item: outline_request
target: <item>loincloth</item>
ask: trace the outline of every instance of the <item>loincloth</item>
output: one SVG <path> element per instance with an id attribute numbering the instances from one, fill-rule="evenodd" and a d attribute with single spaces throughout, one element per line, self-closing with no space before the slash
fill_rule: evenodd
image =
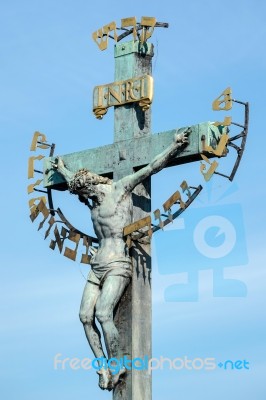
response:
<path id="1" fill-rule="evenodd" d="M 131 278 L 132 276 L 132 266 L 131 261 L 126 261 L 122 260 L 124 261 L 114 261 L 107 264 L 93 264 L 91 265 L 91 269 L 88 275 L 87 280 L 91 282 L 100 286 L 102 286 L 104 282 L 108 276 L 121 276 L 127 278 Z"/>

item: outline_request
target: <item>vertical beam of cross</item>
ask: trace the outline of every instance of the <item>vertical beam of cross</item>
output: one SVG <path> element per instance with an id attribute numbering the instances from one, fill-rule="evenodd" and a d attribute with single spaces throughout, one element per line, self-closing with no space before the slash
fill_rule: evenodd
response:
<path id="1" fill-rule="evenodd" d="M 121 356 L 125 355 L 132 360 L 137 357 L 144 358 L 144 356 L 151 357 L 151 267 L 150 244 L 135 243 L 132 249 L 133 279 L 131 283 L 125 292 L 119 304 L 115 317 L 116 324 L 121 338 Z M 150 109 L 144 112 L 136 102 L 115 108 L 114 141 L 117 148 L 119 162 L 114 172 L 114 181 L 134 172 L 128 149 L 123 145 L 128 140 L 151 134 L 151 113 Z M 145 74 L 151 74 L 151 61 L 153 54 L 153 45 L 145 43 L 145 53 L 140 53 L 139 48 L 139 41 L 133 41 L 115 45 L 115 82 L 141 76 Z M 117 385 L 113 394 L 113 400 L 151 400 L 151 377 L 146 370 L 141 371 L 133 369 L 127 373 L 122 382 Z M 151 208 L 150 194 L 151 190 L 151 179 L 149 178 L 137 186 L 132 194 L 133 202 L 133 212 L 132 221 L 145 217 L 150 212 Z"/>

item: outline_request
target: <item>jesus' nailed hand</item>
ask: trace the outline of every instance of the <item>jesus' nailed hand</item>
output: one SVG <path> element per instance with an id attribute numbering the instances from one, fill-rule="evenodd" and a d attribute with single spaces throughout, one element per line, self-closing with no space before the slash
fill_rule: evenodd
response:
<path id="1" fill-rule="evenodd" d="M 86 169 L 82 169 L 78 171 L 70 171 L 64 163 L 61 157 L 57 157 L 52 163 L 52 168 L 62 175 L 66 181 L 70 192 L 77 195 L 80 201 L 86 204 L 91 209 L 91 217 L 95 233 L 99 241 L 98 250 L 91 259 L 91 269 L 88 276 L 81 303 L 80 318 L 84 326 L 86 336 L 95 358 L 120 358 L 124 356 L 119 353 L 119 335 L 113 320 L 113 312 L 132 276 L 132 265 L 128 247 L 123 236 L 123 228 L 131 223 L 133 206 L 131 193 L 136 186 L 148 177 L 162 170 L 177 153 L 182 151 L 189 143 L 190 128 L 182 128 L 175 133 L 171 144 L 159 154 L 146 166 L 136 172 L 124 177 L 116 182 L 110 179 L 96 174 Z M 103 368 L 99 363 L 99 385 L 101 389 L 112 390 L 126 371 L 124 366 L 115 375 L 107 368 Z M 108 357 L 104 353 L 100 333 L 95 322 L 95 317 L 99 322 L 103 332 Z"/>

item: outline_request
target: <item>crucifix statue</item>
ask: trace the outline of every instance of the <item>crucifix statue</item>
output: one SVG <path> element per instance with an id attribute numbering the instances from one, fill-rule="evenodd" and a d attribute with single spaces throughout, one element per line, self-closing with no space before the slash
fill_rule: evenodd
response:
<path id="1" fill-rule="evenodd" d="M 78 195 L 80 200 L 90 207 L 94 230 L 99 241 L 99 247 L 90 261 L 91 269 L 88 276 L 81 303 L 80 318 L 84 326 L 85 333 L 91 348 L 97 359 L 106 358 L 101 341 L 101 336 L 95 322 L 95 316 L 101 325 L 108 355 L 108 359 L 119 359 L 119 334 L 113 320 L 114 310 L 130 280 L 132 276 L 132 266 L 128 248 L 123 233 L 124 227 L 130 224 L 133 210 L 132 195 L 133 189 L 147 178 L 163 169 L 170 159 L 188 144 L 188 135 L 191 129 L 187 128 L 175 134 L 173 141 L 164 151 L 157 156 L 146 166 L 135 172 L 120 179 L 115 182 L 85 169 L 74 172 L 67 169 L 62 159 L 58 157 L 52 166 L 63 176 L 67 183 L 70 192 Z M 115 374 L 110 373 L 110 369 L 99 365 L 99 385 L 101 389 L 112 390 L 126 371 L 124 366 Z"/>
<path id="2" fill-rule="evenodd" d="M 61 236 L 52 213 L 56 212 L 49 199 L 51 190 L 67 190 L 76 195 L 90 210 L 98 247 L 90 247 L 91 257 L 86 253 L 84 260 L 91 265 L 81 303 L 80 318 L 84 326 L 85 333 L 95 357 L 99 360 L 106 356 L 107 360 L 115 360 L 125 356 L 132 360 L 146 357 L 151 358 L 151 277 L 150 234 L 144 238 L 140 235 L 137 240 L 129 234 L 144 227 L 139 222 L 151 217 L 151 176 L 164 168 L 204 159 L 210 166 L 208 172 L 203 164 L 201 170 L 206 180 L 214 173 L 218 163 L 215 161 L 211 164 L 207 157 L 225 156 L 227 151 L 228 137 L 228 125 L 232 122 L 214 123 L 208 122 L 151 135 L 151 106 L 153 95 L 153 79 L 151 75 L 151 62 L 153 55 L 153 45 L 147 42 L 155 27 L 169 26 L 167 24 L 156 22 L 155 18 L 143 17 L 141 23 L 137 23 L 135 18 L 127 18 L 122 20 L 123 33 L 117 37 L 115 22 L 110 23 L 94 33 L 93 37 L 101 50 L 107 49 L 108 37 L 112 37 L 116 40 L 115 51 L 115 82 L 95 87 L 93 95 L 93 111 L 96 117 L 102 119 L 109 107 L 114 107 L 114 143 L 105 146 L 56 157 L 51 156 L 44 159 L 43 186 L 47 189 L 49 204 L 49 211 L 42 201 L 37 206 L 34 199 L 30 200 L 32 222 L 36 219 L 40 212 L 45 216 L 39 227 L 51 216 L 45 237 L 49 236 L 53 224 L 55 239 L 51 241 L 50 247 L 54 249 L 56 244 L 62 252 L 67 231 L 69 240 L 74 240 L 77 248 L 82 235 L 80 231 L 74 229 L 69 223 Z M 147 370 L 127 369 L 123 364 L 114 374 L 111 369 L 99 364 L 99 385 L 101 389 L 113 390 L 113 400 L 151 400 L 151 376 Z M 164 205 L 164 209 L 169 210 L 172 204 L 178 203 L 184 209 L 193 199 L 189 189 L 194 188 L 183 185 L 185 181 L 180 186 L 188 189 L 190 199 L 186 204 L 182 201 L 178 190 Z M 223 100 L 216 99 L 216 109 L 229 110 L 232 103 L 230 87 L 223 94 Z M 40 148 L 47 148 L 45 136 L 35 132 L 31 150 L 35 150 L 38 142 Z M 35 160 L 40 160 L 44 156 L 30 157 L 28 178 L 34 178 L 34 170 L 33 164 Z M 77 251 L 66 248 L 65 255 L 70 258 L 75 259 Z M 117 43 L 129 34 L 133 34 L 134 40 L 127 42 Z M 41 179 L 28 187 L 29 194 L 34 190 L 43 191 L 33 188 L 41 183 Z M 228 179 L 232 180 L 240 160 L 238 158 L 237 165 Z M 95 321 L 100 323 L 103 339 Z M 170 217 L 164 222 L 161 226 L 170 222 Z M 219 108 L 221 103 L 225 103 L 225 108 Z M 160 229 L 159 225 L 154 227 L 154 231 Z M 242 134 L 244 141 L 247 130 Z M 238 135 L 230 140 L 237 139 L 242 135 Z M 114 31 L 113 37 L 109 34 Z"/>

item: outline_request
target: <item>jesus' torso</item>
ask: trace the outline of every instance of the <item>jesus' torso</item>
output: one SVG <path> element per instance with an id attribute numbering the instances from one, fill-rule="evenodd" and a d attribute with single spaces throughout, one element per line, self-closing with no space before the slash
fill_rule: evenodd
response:
<path id="1" fill-rule="evenodd" d="M 128 250 L 123 235 L 123 228 L 127 225 L 131 223 L 132 215 L 132 200 L 131 193 L 125 190 L 123 186 L 118 183 L 114 183 L 110 185 L 100 184 L 98 185 L 101 195 L 98 202 L 93 202 L 93 206 L 91 212 L 91 216 L 95 232 L 99 241 L 99 248 L 93 260 L 93 263 L 106 264 L 110 262 L 119 261 L 128 259 Z"/>

